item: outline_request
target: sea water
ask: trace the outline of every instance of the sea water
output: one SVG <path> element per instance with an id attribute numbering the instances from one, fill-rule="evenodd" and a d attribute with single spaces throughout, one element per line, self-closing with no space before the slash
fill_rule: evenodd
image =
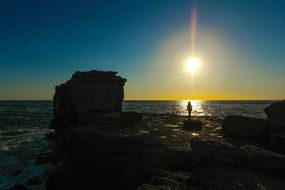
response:
<path id="1" fill-rule="evenodd" d="M 44 172 L 44 167 L 32 165 L 35 158 L 38 153 L 49 145 L 47 140 L 43 137 L 47 133 L 51 131 L 47 128 L 52 117 L 52 101 L 0 101 L 0 189 L 4 189 L 16 183 L 20 183 L 33 175 L 38 175 Z M 191 101 L 193 109 L 193 115 L 200 116 L 209 116 L 221 118 L 231 114 L 247 116 L 257 118 L 266 118 L 263 109 L 274 101 Z M 169 114 L 187 115 L 186 105 L 188 101 L 123 101 L 123 111 L 136 111 L 142 113 Z M 23 172 L 19 175 L 15 175 L 19 171 Z"/>

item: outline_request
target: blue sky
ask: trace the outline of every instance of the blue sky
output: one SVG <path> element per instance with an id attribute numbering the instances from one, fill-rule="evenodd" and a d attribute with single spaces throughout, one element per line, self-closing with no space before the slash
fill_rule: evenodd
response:
<path id="1" fill-rule="evenodd" d="M 1 0 L 0 5 L 0 90 L 0 99 L 51 99 L 54 92 L 54 86 L 65 81 L 77 70 L 116 70 L 122 76 L 128 79 L 126 86 L 126 99 L 265 99 L 282 99 L 285 95 L 285 61 L 284 55 L 285 43 L 285 1 L 253 0 L 244 1 L 228 0 L 200 0 L 195 3 L 198 14 L 197 48 L 203 62 L 203 66 L 195 80 L 187 84 L 188 79 L 177 79 L 174 75 L 179 75 L 180 69 L 173 69 L 164 51 L 174 52 L 173 48 L 177 46 L 180 52 L 187 51 L 187 43 L 181 43 L 183 37 L 190 29 L 190 18 L 193 1 L 185 0 L 122 0 L 118 1 L 96 0 L 92 1 L 82 0 L 42 1 L 34 0 Z M 212 79 L 216 80 L 214 89 L 207 87 L 212 85 Z M 178 64 L 174 68 L 181 68 Z M 215 56 L 210 55 L 216 51 Z M 217 62 L 224 63 L 219 66 Z"/>

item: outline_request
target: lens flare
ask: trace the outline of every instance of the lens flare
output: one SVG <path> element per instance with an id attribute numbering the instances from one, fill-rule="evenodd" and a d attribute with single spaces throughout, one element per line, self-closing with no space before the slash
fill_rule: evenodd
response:
<path id="1" fill-rule="evenodd" d="M 193 57 L 186 60 L 186 66 L 187 70 L 192 72 L 192 73 L 198 70 L 200 66 L 201 62 L 201 61 L 200 59 L 196 57 Z"/>

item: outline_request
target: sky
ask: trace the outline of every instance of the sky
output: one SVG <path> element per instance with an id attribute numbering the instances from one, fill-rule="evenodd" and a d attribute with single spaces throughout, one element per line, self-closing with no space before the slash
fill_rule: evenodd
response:
<path id="1" fill-rule="evenodd" d="M 0 0 L 0 100 L 51 100 L 54 93 L 54 87 L 68 80 L 75 71 L 101 70 L 106 71 L 111 70 L 118 71 L 120 75 L 128 80 L 125 86 L 125 99 L 211 99 L 284 99 L 285 95 L 285 2 L 281 0 L 249 0 L 245 1 L 227 0 L 197 0 L 196 2 L 188 0 L 84 0 Z M 185 67 L 185 62 L 191 54 L 195 47 L 195 57 L 200 58 L 201 62 L 198 70 L 190 73 Z M 195 43 L 194 47 L 191 27 L 193 23 L 192 16 L 195 9 L 197 13 Z"/>

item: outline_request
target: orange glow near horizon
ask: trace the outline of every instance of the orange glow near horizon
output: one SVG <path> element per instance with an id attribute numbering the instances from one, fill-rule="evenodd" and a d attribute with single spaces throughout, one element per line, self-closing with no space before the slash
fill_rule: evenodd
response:
<path id="1" fill-rule="evenodd" d="M 258 100 L 282 100 L 282 98 L 281 97 L 271 98 L 273 97 L 260 96 L 256 95 L 248 96 L 226 96 L 220 95 L 222 96 L 191 96 L 187 97 L 181 96 L 183 97 L 167 96 L 157 96 L 145 97 L 147 96 L 139 97 L 140 96 L 132 97 L 126 97 L 125 100 L 165 100 L 184 101 L 189 101 L 187 100 L 194 101 L 198 101 L 217 100 Z"/>

